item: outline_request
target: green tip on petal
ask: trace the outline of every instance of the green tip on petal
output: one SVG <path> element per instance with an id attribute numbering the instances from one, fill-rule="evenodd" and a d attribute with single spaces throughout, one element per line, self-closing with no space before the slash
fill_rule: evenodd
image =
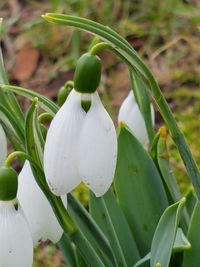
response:
<path id="1" fill-rule="evenodd" d="M 9 201 L 15 199 L 17 194 L 18 184 L 18 175 L 16 171 L 12 168 L 8 167 L 0 167 L 0 200 L 3 201 Z"/>

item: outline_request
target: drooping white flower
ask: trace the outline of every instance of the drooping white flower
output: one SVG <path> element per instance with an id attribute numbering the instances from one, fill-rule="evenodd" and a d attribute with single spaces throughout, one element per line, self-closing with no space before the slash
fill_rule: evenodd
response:
<path id="1" fill-rule="evenodd" d="M 48 131 L 45 145 L 44 156 L 44 169 L 46 178 L 51 190 L 54 194 L 59 195 L 69 192 L 77 186 L 82 181 L 86 183 L 94 192 L 98 196 L 103 195 L 108 189 L 112 182 L 116 165 L 117 145 L 117 141 L 115 129 L 112 121 L 101 103 L 101 102 L 97 93 L 85 94 L 79 93 L 74 90 L 73 89 L 66 101 L 53 120 Z M 91 106 L 87 112 L 84 111 L 81 101 L 91 101 Z"/>
<path id="2" fill-rule="evenodd" d="M 49 129 L 47 135 L 44 152 L 44 169 L 48 184 L 52 192 L 56 195 L 63 195 L 69 192 L 77 186 L 81 182 L 81 178 L 78 171 L 77 160 L 77 152 L 78 148 L 77 144 L 85 116 L 85 112 L 81 106 L 81 94 L 72 89 L 72 91 L 66 101 L 57 113 L 52 121 Z"/>
<path id="3" fill-rule="evenodd" d="M 30 230 L 26 221 L 22 214 L 17 210 L 16 210 L 14 206 L 13 201 L 0 201 L 0 267 L 31 267 L 33 260 L 33 245 Z"/>
<path id="4" fill-rule="evenodd" d="M 118 118 L 118 122 L 124 122 L 132 132 L 137 139 L 144 145 L 148 145 L 149 141 L 144 119 L 136 101 L 132 89 L 130 92 L 123 102 L 120 108 Z M 151 105 L 151 114 L 153 125 L 155 120 L 155 115 L 153 105 Z"/>
<path id="5" fill-rule="evenodd" d="M 95 194 L 97 196 L 101 196 L 107 191 L 111 184 L 114 176 L 117 154 L 117 141 L 115 128 L 111 119 L 101 102 L 97 93 L 91 94 L 91 106 L 89 110 L 86 115 L 82 129 L 79 141 L 79 156 L 78 161 L 79 171 L 81 176 L 83 180 L 88 186 Z"/>
<path id="6" fill-rule="evenodd" d="M 0 125 L 0 165 L 1 167 L 4 163 L 7 155 L 7 142 L 5 133 L 3 129 L 2 125 Z"/>
<path id="7" fill-rule="evenodd" d="M 41 241 L 45 241 L 48 239 L 52 241 L 53 243 L 57 243 L 62 237 L 63 231 L 57 220 L 55 215 L 48 201 L 36 182 L 31 169 L 30 162 L 26 161 L 18 177 L 18 190 L 17 197 L 19 201 L 24 213 L 30 227 L 34 245 L 38 245 Z M 66 197 L 65 202 L 66 204 Z"/>

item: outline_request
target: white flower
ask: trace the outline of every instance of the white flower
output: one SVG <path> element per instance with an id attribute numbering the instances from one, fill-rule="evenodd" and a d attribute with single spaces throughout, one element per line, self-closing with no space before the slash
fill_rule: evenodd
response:
<path id="1" fill-rule="evenodd" d="M 136 101 L 132 89 L 129 94 L 125 99 L 122 104 L 119 111 L 118 120 L 119 124 L 121 122 L 125 123 L 137 139 L 144 145 L 148 145 L 149 141 L 144 119 Z M 154 126 L 155 116 L 153 106 L 152 104 L 151 107 L 151 115 L 153 124 Z"/>
<path id="2" fill-rule="evenodd" d="M 42 241 L 44 241 L 48 239 L 55 243 L 56 243 L 62 238 L 63 231 L 57 220 L 57 219 L 48 201 L 36 182 L 31 169 L 30 162 L 26 161 L 19 175 L 18 180 L 18 190 L 17 197 L 30 227 L 34 245 L 38 245 Z M 66 197 L 65 200 L 66 203 Z"/>
<path id="3" fill-rule="evenodd" d="M 115 129 L 113 123 L 101 102 L 97 93 L 87 94 L 82 94 L 72 90 L 66 101 L 56 115 L 51 124 L 47 136 L 44 152 L 44 169 L 47 181 L 52 192 L 56 195 L 61 195 L 69 192 L 77 186 L 83 180 L 94 192 L 98 196 L 104 194 L 108 189 L 112 182 L 115 170 L 117 151 L 117 142 Z M 91 103 L 91 105 L 88 112 L 85 112 L 81 104 L 81 100 L 86 101 L 85 96 Z"/>
<path id="4" fill-rule="evenodd" d="M 116 162 L 117 152 L 117 142 L 115 128 L 111 119 L 101 102 L 97 93 L 93 94 L 92 93 L 91 106 L 89 110 L 86 115 L 82 129 L 79 142 L 79 151 L 78 164 L 79 172 L 83 180 L 93 192 L 94 192 L 96 196 L 101 196 L 107 191 L 111 184 L 114 176 Z"/>
<path id="5" fill-rule="evenodd" d="M 85 117 L 85 112 L 81 106 L 81 94 L 73 90 L 68 97 L 67 100 L 60 109 L 53 120 L 47 134 L 45 145 L 44 154 L 44 169 L 48 184 L 52 192 L 56 195 L 63 195 L 73 189 L 81 182 L 81 178 L 78 171 L 77 160 L 77 154 L 78 148 L 77 144 L 82 126 L 83 121 Z"/>
<path id="6" fill-rule="evenodd" d="M 33 260 L 33 246 L 32 241 L 31 234 L 26 221 L 22 214 L 21 214 L 19 210 L 16 210 L 14 206 L 13 201 L 0 201 L 0 267 L 31 267 Z"/>
<path id="7" fill-rule="evenodd" d="M 0 165 L 1 167 L 4 163 L 7 155 L 7 142 L 5 133 L 3 129 L 2 125 L 0 125 Z"/>

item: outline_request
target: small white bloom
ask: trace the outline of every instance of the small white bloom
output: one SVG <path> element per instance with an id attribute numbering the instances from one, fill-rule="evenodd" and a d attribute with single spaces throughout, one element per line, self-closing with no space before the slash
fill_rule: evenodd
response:
<path id="1" fill-rule="evenodd" d="M 31 234 L 26 221 L 22 214 L 14 208 L 13 201 L 0 201 L 0 267 L 31 267 L 33 260 L 33 246 L 32 241 Z"/>
<path id="2" fill-rule="evenodd" d="M 103 195 L 108 189 L 112 182 L 115 170 L 117 151 L 117 139 L 115 129 L 112 121 L 102 104 L 97 93 L 87 94 L 82 94 L 72 90 L 66 101 L 53 120 L 48 131 L 45 145 L 44 156 L 44 169 L 47 181 L 53 194 L 60 195 L 69 192 L 77 186 L 82 181 L 86 183 L 94 192 L 98 196 Z M 91 101 L 91 105 L 87 113 L 83 109 L 81 103 L 82 99 L 84 101 Z"/>
<path id="3" fill-rule="evenodd" d="M 83 121 L 85 117 L 85 112 L 81 106 L 81 94 L 72 89 L 72 91 L 66 101 L 57 113 L 52 121 L 49 129 L 47 135 L 44 152 L 44 169 L 48 184 L 52 192 L 56 195 L 63 195 L 69 192 L 77 186 L 81 182 L 81 178 L 78 172 L 77 159 L 77 144 L 82 126 Z"/>
<path id="4" fill-rule="evenodd" d="M 31 169 L 30 162 L 26 161 L 19 175 L 18 180 L 18 190 L 17 197 L 27 220 L 29 224 L 33 240 L 34 246 L 38 245 L 41 241 L 45 241 L 48 239 L 55 243 L 57 243 L 61 239 L 63 232 L 62 228 L 59 224 L 50 204 L 36 182 Z M 65 204 L 66 202 L 66 196 L 65 198 Z"/>
<path id="5" fill-rule="evenodd" d="M 0 125 L 0 165 L 1 167 L 4 163 L 7 155 L 7 142 L 5 133 L 3 129 L 2 125 Z"/>
<path id="6" fill-rule="evenodd" d="M 132 89 L 129 94 L 125 99 L 122 104 L 120 108 L 118 118 L 118 122 L 124 122 L 132 132 L 137 139 L 144 145 L 148 145 L 149 141 L 144 119 L 136 101 Z M 153 124 L 154 126 L 155 116 L 153 105 L 151 105 L 151 115 Z"/>
<path id="7" fill-rule="evenodd" d="M 111 119 L 101 102 L 97 93 L 91 94 L 91 106 L 89 110 L 86 115 L 80 137 L 79 144 L 79 157 L 78 161 L 79 171 L 81 176 L 83 180 L 88 186 L 97 196 L 101 196 L 107 191 L 111 184 L 113 179 L 116 164 L 117 152 L 117 141 L 115 128 Z"/>

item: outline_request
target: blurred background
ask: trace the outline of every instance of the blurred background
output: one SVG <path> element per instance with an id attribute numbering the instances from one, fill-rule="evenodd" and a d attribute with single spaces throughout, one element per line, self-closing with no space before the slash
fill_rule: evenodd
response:
<path id="1" fill-rule="evenodd" d="M 86 52 L 93 38 L 90 34 L 64 26 L 49 24 L 41 19 L 41 14 L 48 12 L 55 12 L 76 15 L 91 19 L 111 27 L 127 39 L 150 68 L 158 81 L 163 92 L 176 118 L 186 137 L 199 165 L 200 165 L 200 41 L 200 0 L 104 0 L 46 0 L 42 1 L 32 0 L 0 0 L 0 17 L 4 18 L 4 28 L 2 46 L 6 69 L 11 83 L 40 92 L 56 101 L 58 90 L 67 80 L 72 79 L 76 61 L 82 53 Z M 124 64 L 110 52 L 105 51 L 100 53 L 103 63 L 103 69 L 102 82 L 99 90 L 106 106 L 116 122 L 118 109 L 130 89 L 128 71 Z M 42 244 L 36 253 L 34 267 L 57 267 L 66 266 L 62 261 L 62 254 L 52 245 Z M 171 140 L 168 140 L 171 157 L 171 163 L 182 192 L 186 193 L 190 185 L 179 156 Z M 87 203 L 87 196 L 82 185 L 77 192 L 82 201 Z M 156 129 L 164 124 L 157 111 L 156 116 Z M 25 110 L 29 102 L 23 99 L 22 103 Z"/>

